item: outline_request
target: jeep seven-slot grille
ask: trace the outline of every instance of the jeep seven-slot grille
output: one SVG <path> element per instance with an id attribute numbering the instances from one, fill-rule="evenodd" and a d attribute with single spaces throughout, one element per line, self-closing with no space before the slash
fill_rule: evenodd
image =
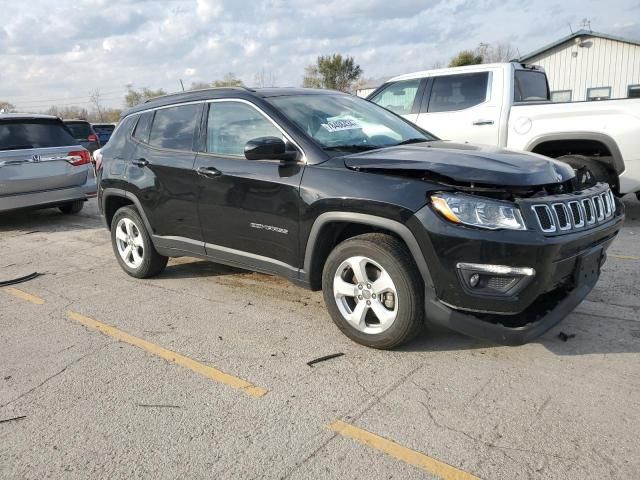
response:
<path id="1" fill-rule="evenodd" d="M 543 198 L 537 199 L 538 203 L 531 206 L 539 225 L 543 232 L 553 234 L 569 232 L 578 229 L 589 228 L 609 220 L 615 213 L 615 203 L 613 194 L 608 187 L 603 193 L 602 188 L 591 189 L 583 195 L 572 196 L 558 201 L 558 197 L 554 197 L 552 202 L 546 203 Z M 591 193 L 596 189 L 598 193 Z"/>

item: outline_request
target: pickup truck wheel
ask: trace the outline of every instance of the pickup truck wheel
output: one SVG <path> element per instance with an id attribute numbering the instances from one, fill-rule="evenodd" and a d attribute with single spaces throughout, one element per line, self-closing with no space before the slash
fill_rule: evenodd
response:
<path id="1" fill-rule="evenodd" d="M 160 255 L 156 250 L 138 212 L 133 207 L 122 207 L 115 214 L 111 223 L 111 232 L 112 246 L 116 257 L 123 270 L 130 275 L 137 278 L 146 278 L 158 275 L 164 270 L 168 261 L 168 257 Z"/>
<path id="2" fill-rule="evenodd" d="M 599 182 L 609 183 L 613 189 L 614 186 L 612 176 L 606 167 L 599 161 L 583 155 L 566 155 L 557 158 L 556 160 L 569 164 L 575 171 L 579 185 L 586 188 L 593 186 Z"/>
<path id="3" fill-rule="evenodd" d="M 333 320 L 343 333 L 356 342 L 366 346 L 381 349 L 391 349 L 414 338 L 424 325 L 424 306 L 422 280 L 407 247 L 396 238 L 385 234 L 364 234 L 342 242 L 330 254 L 323 269 L 323 292 L 326 305 Z"/>
<path id="4" fill-rule="evenodd" d="M 85 202 L 83 200 L 75 201 L 61 205 L 57 208 L 64 214 L 76 214 L 80 212 L 83 208 Z"/>

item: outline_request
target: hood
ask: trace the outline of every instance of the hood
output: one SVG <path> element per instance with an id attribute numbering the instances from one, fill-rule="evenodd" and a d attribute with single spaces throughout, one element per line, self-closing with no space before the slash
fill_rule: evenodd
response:
<path id="1" fill-rule="evenodd" d="M 386 172 L 393 171 L 397 173 L 405 171 L 430 173 L 446 177 L 455 181 L 498 186 L 534 186 L 561 183 L 575 177 L 573 169 L 568 165 L 537 154 L 500 149 L 495 147 L 455 143 L 442 141 L 392 147 L 350 155 L 343 160 L 349 169 Z"/>

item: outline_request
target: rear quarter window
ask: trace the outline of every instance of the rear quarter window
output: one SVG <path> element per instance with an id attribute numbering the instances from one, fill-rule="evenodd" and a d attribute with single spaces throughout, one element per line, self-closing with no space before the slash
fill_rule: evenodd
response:
<path id="1" fill-rule="evenodd" d="M 116 157 L 125 147 L 128 138 L 131 133 L 132 128 L 137 118 L 134 116 L 129 116 L 120 122 L 113 133 L 105 147 L 103 149 L 103 154 L 108 154 Z"/>
<path id="2" fill-rule="evenodd" d="M 69 134 L 69 132 L 60 121 L 44 119 L 17 119 L 15 120 L 4 120 L 0 121 L 0 150 L 11 150 L 35 148 L 44 148 L 76 145 L 77 141 Z"/>

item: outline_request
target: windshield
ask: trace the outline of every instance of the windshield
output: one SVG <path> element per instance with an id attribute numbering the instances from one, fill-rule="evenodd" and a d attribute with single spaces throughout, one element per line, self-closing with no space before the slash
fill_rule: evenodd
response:
<path id="1" fill-rule="evenodd" d="M 65 123 L 75 138 L 80 139 L 87 139 L 89 135 L 92 135 L 93 133 L 89 123 L 83 122 L 65 122 Z"/>
<path id="2" fill-rule="evenodd" d="M 287 118 L 310 136 L 325 150 L 366 150 L 404 144 L 436 140 L 436 138 L 412 126 L 407 122 L 377 105 L 354 96 L 335 94 L 324 94 L 312 95 L 306 94 L 268 98 L 269 102 L 280 110 Z"/>

